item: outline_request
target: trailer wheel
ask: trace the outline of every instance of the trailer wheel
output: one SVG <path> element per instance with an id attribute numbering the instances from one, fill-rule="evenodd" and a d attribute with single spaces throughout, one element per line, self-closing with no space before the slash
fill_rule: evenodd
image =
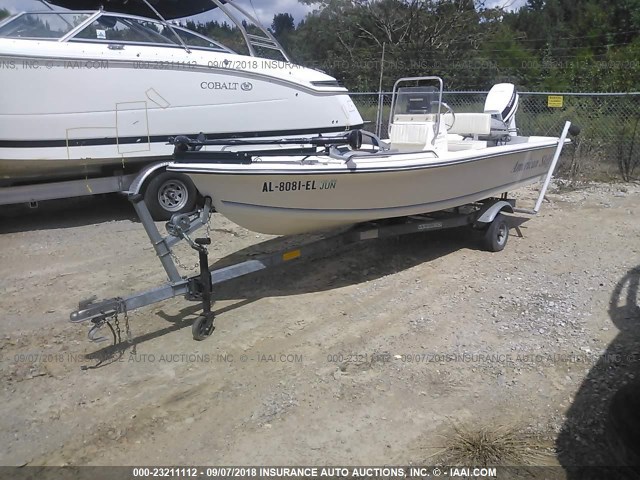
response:
<path id="1" fill-rule="evenodd" d="M 194 340 L 199 341 L 204 340 L 210 336 L 214 330 L 213 320 L 214 319 L 204 315 L 201 315 L 195 319 L 192 325 L 192 335 Z"/>
<path id="2" fill-rule="evenodd" d="M 503 214 L 499 213 L 489 225 L 485 231 L 483 240 L 484 246 L 488 251 L 497 252 L 501 251 L 505 248 L 509 235 L 509 229 L 506 218 Z"/>
<path id="3" fill-rule="evenodd" d="M 197 198 L 197 191 L 193 183 L 188 176 L 183 174 L 164 171 L 151 179 L 146 187 L 144 194 L 144 200 L 154 220 L 158 221 L 165 220 L 169 220 L 173 214 L 190 212 L 195 209 Z"/>

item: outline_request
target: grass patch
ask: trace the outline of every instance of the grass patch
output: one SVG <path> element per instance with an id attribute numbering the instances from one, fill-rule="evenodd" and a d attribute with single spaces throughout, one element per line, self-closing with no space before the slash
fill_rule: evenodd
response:
<path id="1" fill-rule="evenodd" d="M 447 465 L 502 466 L 523 466 L 548 465 L 553 454 L 543 441 L 536 437 L 525 433 L 514 427 L 506 426 L 484 426 L 471 428 L 466 426 L 454 425 L 452 433 L 445 444 L 437 459 L 438 464 Z"/>

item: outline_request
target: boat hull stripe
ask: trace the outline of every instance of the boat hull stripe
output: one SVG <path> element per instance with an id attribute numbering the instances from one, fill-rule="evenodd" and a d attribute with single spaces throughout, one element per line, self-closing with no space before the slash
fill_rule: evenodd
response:
<path id="1" fill-rule="evenodd" d="M 133 136 L 131 137 L 113 137 L 78 139 L 28 140 L 0 140 L 0 148 L 37 148 L 70 147 L 132 144 L 139 143 L 141 139 L 146 139 L 148 137 Z M 274 137 L 286 137 L 300 135 L 304 135 L 326 133 L 341 133 L 349 130 L 344 128 L 326 127 L 322 128 L 314 128 L 291 130 L 257 131 L 226 133 L 205 133 L 207 140 L 225 139 Z M 170 137 L 185 134 L 177 133 L 173 135 L 155 135 L 148 138 L 149 143 L 167 143 Z M 185 135 L 192 138 L 196 138 L 200 133 L 191 133 Z M 363 128 L 363 124 L 350 127 L 350 129 L 358 129 Z"/>

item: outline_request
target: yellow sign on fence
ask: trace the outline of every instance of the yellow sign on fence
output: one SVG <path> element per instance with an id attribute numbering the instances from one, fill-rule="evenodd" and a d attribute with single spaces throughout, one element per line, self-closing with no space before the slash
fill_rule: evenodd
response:
<path id="1" fill-rule="evenodd" d="M 563 96 L 555 95 L 549 95 L 548 98 L 548 107 L 553 108 L 562 108 L 563 106 Z"/>

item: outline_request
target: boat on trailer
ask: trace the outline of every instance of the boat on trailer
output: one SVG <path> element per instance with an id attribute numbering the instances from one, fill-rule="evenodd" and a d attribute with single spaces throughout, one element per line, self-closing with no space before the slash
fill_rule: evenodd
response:
<path id="1" fill-rule="evenodd" d="M 194 340 L 204 340 L 214 332 L 213 288 L 221 283 L 325 251 L 371 239 L 466 226 L 481 232 L 485 249 L 495 252 L 504 250 L 509 234 L 509 224 L 503 212 L 537 214 L 568 134 L 580 132 L 567 121 L 560 137 L 519 137 L 515 127 L 517 95 L 512 85 L 500 84 L 491 90 L 481 114 L 455 114 L 442 100 L 442 80 L 436 77 L 400 79 L 395 85 L 392 105 L 390 138 L 386 143 L 374 135 L 355 130 L 341 136 L 272 140 L 211 140 L 180 137 L 175 139 L 175 161 L 168 168 L 190 175 L 206 197 L 203 209 L 189 214 L 175 214 L 166 225 L 168 236 L 161 235 L 147 208 L 143 195 L 134 188 L 128 195 L 168 277 L 168 282 L 145 291 L 99 301 L 93 297 L 81 302 L 69 318 L 73 322 L 90 321 L 89 339 L 96 341 L 107 340 L 100 332 L 108 325 L 115 344 L 120 341 L 119 317 L 124 318 L 127 333 L 130 311 L 180 295 L 202 304 L 202 312 L 191 325 Z M 232 221 L 256 231 L 279 234 L 300 233 L 355 223 L 352 228 L 326 235 L 316 241 L 213 270 L 209 268 L 207 248 L 212 238 L 192 238 L 196 229 L 208 223 L 212 205 Z M 198 252 L 200 273 L 190 277 L 182 276 L 172 258 L 172 247 L 182 239 Z M 545 178 L 534 209 L 517 208 L 504 192 Z M 406 82 L 437 81 L 438 87 L 400 86 Z"/>
<path id="2" fill-rule="evenodd" d="M 561 141 L 558 137 L 518 136 L 515 125 L 518 96 L 512 84 L 498 84 L 489 92 L 483 113 L 456 113 L 442 101 L 443 81 L 438 77 L 401 78 L 394 84 L 388 140 L 383 141 L 371 134 L 354 130 L 344 136 L 329 138 L 320 136 L 280 142 L 283 150 L 254 150 L 260 142 L 227 141 L 223 151 L 208 151 L 207 147 L 226 142 L 178 138 L 175 159 L 167 170 L 188 175 L 203 195 L 211 197 L 216 210 L 237 224 L 257 232 L 280 235 L 301 233 L 393 217 L 403 217 L 447 209 L 493 197 L 541 180 L 548 171 L 555 151 Z M 290 152 L 294 148 L 307 150 L 303 153 Z"/>

